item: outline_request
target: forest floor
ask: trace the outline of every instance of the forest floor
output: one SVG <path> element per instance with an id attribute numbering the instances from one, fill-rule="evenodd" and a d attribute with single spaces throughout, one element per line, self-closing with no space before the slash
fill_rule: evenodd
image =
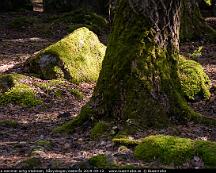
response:
<path id="1" fill-rule="evenodd" d="M 55 134 L 51 131 L 58 125 L 70 119 L 74 118 L 79 112 L 81 108 L 90 98 L 94 88 L 95 84 L 85 83 L 78 85 L 66 83 L 61 86 L 62 91 L 60 95 L 51 94 L 47 95 L 45 105 L 36 106 L 32 108 L 27 108 L 11 104 L 0 107 L 0 168 L 22 168 L 25 161 L 33 157 L 39 159 L 39 168 L 73 168 L 76 164 L 89 158 L 95 155 L 104 153 L 114 158 L 119 165 L 123 164 L 132 163 L 138 167 L 155 168 L 167 167 L 168 168 L 175 168 L 174 165 L 165 166 L 161 165 L 156 162 L 149 163 L 145 163 L 135 159 L 132 152 L 120 153 L 118 146 L 105 138 L 101 138 L 96 141 L 91 139 L 88 127 L 84 130 L 78 129 L 74 134 L 70 135 Z M 60 24 L 54 27 L 47 26 L 49 19 L 54 16 L 36 12 L 31 13 L 27 12 L 20 12 L 18 13 L 0 14 L 0 73 L 4 73 L 18 64 L 22 64 L 29 58 L 44 48 L 63 37 L 67 32 L 64 25 Z M 212 81 L 211 98 L 206 101 L 199 101 L 190 103 L 196 110 L 204 115 L 216 118 L 216 44 L 211 43 L 193 42 L 181 43 L 181 50 L 183 54 L 189 55 L 200 46 L 203 46 L 202 56 L 197 59 L 203 66 Z M 180 125 L 158 130 L 151 129 L 144 132 L 140 132 L 132 138 L 144 137 L 153 134 L 163 134 L 176 135 L 193 139 L 211 140 L 216 142 L 216 128 L 190 122 L 184 125 Z M 78 88 L 85 96 L 79 99 L 68 93 L 69 88 Z M 204 166 L 200 162 L 196 163 L 192 160 L 179 167 L 182 168 L 192 168 L 196 167 L 201 168 Z M 39 82 L 46 83 L 47 81 L 31 77 L 29 77 L 29 83 Z M 5 124 L 1 123 L 6 120 L 14 120 L 15 125 Z M 39 141 L 46 141 L 46 145 L 41 145 Z M 41 88 L 36 88 L 39 94 Z M 214 22 L 215 18 L 210 20 Z"/>

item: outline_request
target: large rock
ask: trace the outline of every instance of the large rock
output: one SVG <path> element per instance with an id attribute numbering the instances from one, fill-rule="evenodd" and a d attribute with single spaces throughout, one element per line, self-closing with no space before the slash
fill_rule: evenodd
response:
<path id="1" fill-rule="evenodd" d="M 96 81 L 98 77 L 100 71 L 103 58 L 105 54 L 106 47 L 101 43 L 96 35 L 87 28 L 83 27 L 76 30 L 72 33 L 56 43 L 43 50 L 35 57 L 29 60 L 26 64 L 26 71 L 32 73 L 37 74 L 40 78 L 45 79 L 49 79 L 64 78 L 72 82 L 78 83 L 81 82 L 87 82 Z"/>

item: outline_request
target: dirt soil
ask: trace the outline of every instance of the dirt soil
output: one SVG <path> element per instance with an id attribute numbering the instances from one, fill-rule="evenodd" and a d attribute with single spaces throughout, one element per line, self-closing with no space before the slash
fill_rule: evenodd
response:
<path id="1" fill-rule="evenodd" d="M 18 122 L 18 126 L 14 127 L 0 125 L 0 168 L 22 168 L 24 160 L 34 157 L 40 158 L 41 162 L 40 168 L 73 168 L 76 164 L 89 158 L 95 155 L 104 153 L 111 156 L 117 163 L 121 164 L 132 163 L 138 167 L 155 168 L 165 167 L 170 168 L 176 168 L 174 165 L 166 166 L 161 165 L 156 162 L 146 163 L 136 160 L 131 152 L 123 153 L 119 153 L 118 147 L 109 140 L 102 138 L 96 141 L 91 139 L 89 133 L 89 129 L 78 129 L 74 134 L 68 135 L 61 135 L 52 133 L 53 128 L 75 117 L 79 112 L 81 108 L 90 98 L 94 88 L 95 84 L 84 83 L 77 85 L 67 83 L 63 89 L 63 94 L 57 98 L 52 95 L 47 96 L 45 106 L 38 106 L 31 108 L 25 108 L 10 104 L 4 107 L 0 107 L 0 120 L 14 120 Z M 16 13 L 7 13 L 0 14 L 0 73 L 3 73 L 17 65 L 22 63 L 42 49 L 63 37 L 67 33 L 60 24 L 58 28 L 50 27 L 47 21 L 53 16 L 37 12 L 20 12 Z M 212 95 L 210 99 L 206 101 L 198 101 L 190 103 L 196 110 L 204 115 L 216 118 L 216 43 L 189 42 L 181 45 L 181 50 L 183 54 L 188 55 L 200 46 L 203 46 L 202 56 L 196 59 L 203 65 L 206 72 L 209 76 L 212 82 L 212 86 L 211 91 Z M 190 122 L 186 124 L 159 130 L 148 130 L 135 134 L 134 138 L 144 137 L 151 134 L 166 134 L 175 135 L 197 139 L 216 141 L 216 127 L 211 127 Z M 78 99 L 68 93 L 68 88 L 79 88 L 84 94 L 84 99 Z M 23 25 L 16 22 L 17 18 L 29 16 L 33 22 L 28 22 Z M 192 160 L 180 167 L 183 168 L 193 168 L 195 167 L 202 168 L 202 164 L 198 165 L 194 165 Z M 51 147 L 38 146 L 37 140 L 45 140 L 52 143 Z M 30 82 L 37 82 L 46 83 L 47 81 L 31 77 Z"/>

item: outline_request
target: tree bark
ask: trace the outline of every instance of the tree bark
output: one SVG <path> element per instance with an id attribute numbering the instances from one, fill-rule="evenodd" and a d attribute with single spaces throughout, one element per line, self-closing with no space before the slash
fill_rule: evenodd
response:
<path id="1" fill-rule="evenodd" d="M 216 31 L 207 24 L 201 14 L 197 0 L 182 0 L 181 17 L 181 26 L 180 35 L 181 41 L 195 40 L 200 39 L 204 39 L 214 41 L 216 38 Z"/>
<path id="2" fill-rule="evenodd" d="M 154 126 L 165 126 L 172 118 L 176 120 L 184 120 L 196 114 L 187 106 L 187 102 L 183 99 L 179 83 L 177 65 L 179 56 L 179 38 L 180 16 L 180 0 L 119 0 L 117 7 L 117 12 L 114 21 L 114 27 L 112 32 L 100 75 L 93 95 L 88 105 L 93 111 L 91 118 L 98 120 L 111 119 L 119 123 L 124 123 L 129 122 L 139 127 Z"/>

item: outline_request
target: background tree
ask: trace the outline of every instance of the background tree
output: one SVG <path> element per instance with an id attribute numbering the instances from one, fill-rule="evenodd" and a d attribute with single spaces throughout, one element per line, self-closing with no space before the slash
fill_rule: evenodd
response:
<path id="1" fill-rule="evenodd" d="M 197 0 L 182 0 L 181 17 L 181 23 L 180 36 L 181 40 L 186 41 L 184 40 L 198 39 L 202 39 L 206 38 L 208 40 L 215 40 L 216 36 L 216 31 L 207 24 L 200 11 L 199 5 Z"/>

